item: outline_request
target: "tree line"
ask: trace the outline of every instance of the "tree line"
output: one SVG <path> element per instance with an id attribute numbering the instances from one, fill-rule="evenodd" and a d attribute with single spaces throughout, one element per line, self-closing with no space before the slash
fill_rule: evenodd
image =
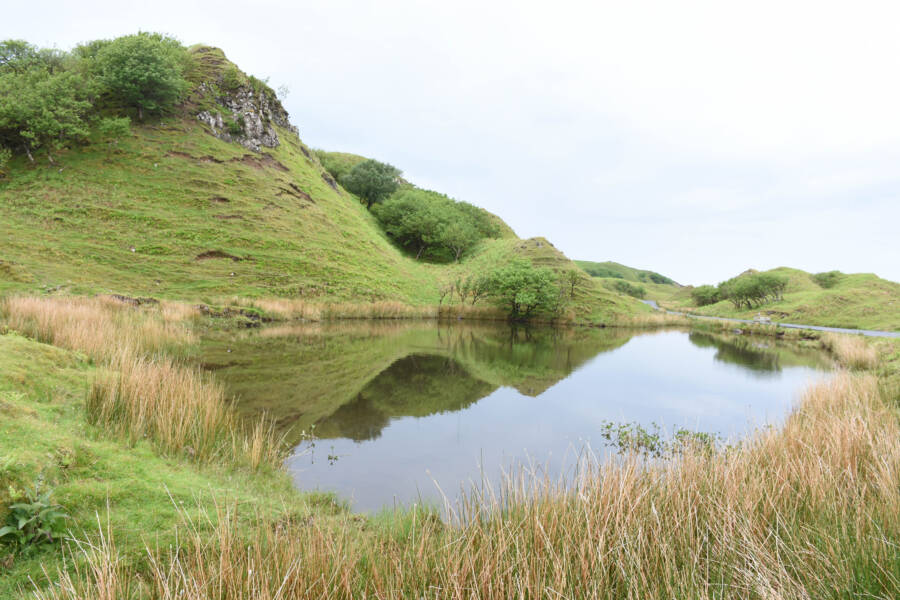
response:
<path id="1" fill-rule="evenodd" d="M 68 52 L 37 47 L 23 40 L 7 40 L 0 42 L 0 169 L 16 153 L 23 153 L 33 162 L 37 151 L 44 151 L 49 162 L 54 163 L 53 153 L 65 146 L 84 142 L 94 131 L 107 138 L 118 138 L 128 132 L 132 114 L 142 121 L 147 114 L 159 114 L 169 110 L 184 97 L 190 87 L 184 75 L 191 64 L 191 58 L 185 47 L 171 37 L 154 33 L 140 33 L 109 40 L 98 40 L 81 44 Z"/>
<path id="2" fill-rule="evenodd" d="M 367 207 L 389 237 L 406 252 L 416 258 L 436 262 L 459 261 L 463 255 L 484 239 L 499 237 L 500 227 L 488 212 L 469 203 L 454 200 L 440 193 L 416 188 L 401 180 L 402 172 L 391 165 L 367 158 L 347 170 L 342 164 L 340 171 L 329 170 L 348 191 L 356 195 Z"/>
<path id="3" fill-rule="evenodd" d="M 721 283 L 717 286 L 705 285 L 694 288 L 691 292 L 692 298 L 698 306 L 704 306 L 726 300 L 730 301 L 737 310 L 743 308 L 750 309 L 774 301 L 781 300 L 788 283 L 788 277 L 772 273 L 746 273 L 730 279 Z"/>

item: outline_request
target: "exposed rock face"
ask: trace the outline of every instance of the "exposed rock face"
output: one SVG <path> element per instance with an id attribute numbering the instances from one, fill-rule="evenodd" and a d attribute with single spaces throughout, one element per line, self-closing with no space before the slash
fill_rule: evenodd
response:
<path id="1" fill-rule="evenodd" d="M 289 121 L 287 112 L 273 95 L 257 91 L 249 85 L 243 85 L 232 91 L 224 92 L 204 83 L 199 86 L 199 91 L 205 95 L 216 94 L 215 101 L 224 110 L 220 111 L 204 110 L 197 115 L 198 119 L 210 127 L 215 136 L 225 141 L 238 143 L 251 150 L 259 152 L 261 147 L 276 148 L 280 143 L 279 136 L 273 125 L 277 125 L 298 136 L 298 130 Z"/>

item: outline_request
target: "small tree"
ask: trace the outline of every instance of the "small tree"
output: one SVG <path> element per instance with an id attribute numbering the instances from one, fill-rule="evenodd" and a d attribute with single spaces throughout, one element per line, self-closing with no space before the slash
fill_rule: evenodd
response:
<path id="1" fill-rule="evenodd" d="M 569 289 L 569 297 L 574 299 L 575 291 L 577 285 L 581 279 L 581 273 L 575 269 L 569 269 L 563 273 L 562 279 L 563 281 L 563 285 Z"/>
<path id="2" fill-rule="evenodd" d="M 469 287 L 472 304 L 474 306 L 478 300 L 483 298 L 488 295 L 489 295 L 491 287 L 491 278 L 487 275 L 480 275 L 478 276 L 470 276 L 471 281 Z"/>
<path id="3" fill-rule="evenodd" d="M 174 106 L 188 89 L 188 85 L 182 75 L 187 55 L 183 47 L 174 39 L 156 34 L 141 33 L 118 38 L 100 48 L 96 54 L 100 80 L 105 90 L 114 100 L 137 109 L 139 119 L 143 120 L 144 112 L 160 112 L 168 110 Z"/>
<path id="4" fill-rule="evenodd" d="M 447 222 L 441 229 L 437 240 L 443 245 L 453 251 L 455 259 L 458 262 L 465 251 L 473 247 L 480 239 L 478 231 L 468 222 L 459 219 Z"/>
<path id="5" fill-rule="evenodd" d="M 508 265 L 495 270 L 490 277 L 490 296 L 508 311 L 509 318 L 513 320 L 527 320 L 537 313 L 552 309 L 558 294 L 553 271 L 546 268 L 534 268 L 528 261 L 516 261 Z"/>
<path id="6" fill-rule="evenodd" d="M 709 285 L 702 285 L 691 290 L 691 295 L 693 300 L 697 306 L 704 306 L 716 303 L 720 300 L 719 290 L 715 286 Z"/>
<path id="7" fill-rule="evenodd" d="M 341 183 L 347 190 L 356 195 L 366 204 L 367 209 L 371 209 L 374 204 L 382 202 L 397 190 L 402 172 L 391 165 L 370 159 L 356 165 L 345 175 L 341 179 Z"/>
<path id="8" fill-rule="evenodd" d="M 97 123 L 97 131 L 101 137 L 112 145 L 117 145 L 119 140 L 130 133 L 130 119 L 127 117 L 115 118 L 117 117 L 101 118 Z"/>
<path id="9" fill-rule="evenodd" d="M 0 146 L 0 177 L 5 176 L 5 168 L 8 163 L 12 157 L 12 152 L 8 149 Z"/>

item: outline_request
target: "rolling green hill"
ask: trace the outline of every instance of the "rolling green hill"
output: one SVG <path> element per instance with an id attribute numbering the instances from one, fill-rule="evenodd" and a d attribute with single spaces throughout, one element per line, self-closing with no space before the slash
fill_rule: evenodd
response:
<path id="1" fill-rule="evenodd" d="M 656 299 L 660 297 L 668 297 L 682 287 L 670 278 L 653 271 L 637 269 L 611 261 L 604 262 L 574 261 L 579 267 L 587 273 L 604 288 L 616 293 L 621 293 L 643 299 Z"/>
<path id="2" fill-rule="evenodd" d="M 596 262 L 576 260 L 575 263 L 586 272 L 593 277 L 607 278 L 615 278 L 638 283 L 649 283 L 665 285 L 678 285 L 675 281 L 670 278 L 653 271 L 637 269 L 618 263 L 610 261 L 602 262 Z"/>
<path id="3" fill-rule="evenodd" d="M 461 264 L 438 265 L 415 261 L 392 244 L 373 217 L 357 199 L 341 187 L 323 165 L 350 166 L 362 158 L 349 154 L 314 152 L 301 141 L 273 92 L 258 80 L 243 74 L 216 47 L 192 47 L 193 67 L 186 73 L 193 90 L 174 115 L 133 126 L 130 133 L 115 143 L 95 136 L 87 143 L 59 151 L 53 166 L 38 153 L 33 164 L 23 157 L 14 157 L 0 183 L 0 293 L 49 291 L 78 294 L 105 292 L 212 302 L 236 296 L 301 298 L 316 302 L 347 301 L 358 302 L 397 301 L 413 305 L 437 304 L 440 284 L 471 272 L 494 268 L 520 256 L 557 269 L 573 269 L 571 262 L 543 239 L 521 240 L 503 223 L 501 238 L 483 241 Z M 632 300 L 584 278 L 574 305 L 578 317 L 603 322 L 644 309 Z M 252 115 L 257 122 L 245 124 L 245 115 Z"/>
<path id="4" fill-rule="evenodd" d="M 770 303 L 748 310 L 738 310 L 727 300 L 700 308 L 694 305 L 690 295 L 690 288 L 684 288 L 673 292 L 668 296 L 657 298 L 665 307 L 677 310 L 686 310 L 706 315 L 745 318 L 752 318 L 759 313 L 775 321 L 838 327 L 900 331 L 900 284 L 880 278 L 873 274 L 845 274 L 838 272 L 811 274 L 798 269 L 782 267 L 765 272 L 780 275 L 787 278 L 788 283 L 782 300 Z"/>

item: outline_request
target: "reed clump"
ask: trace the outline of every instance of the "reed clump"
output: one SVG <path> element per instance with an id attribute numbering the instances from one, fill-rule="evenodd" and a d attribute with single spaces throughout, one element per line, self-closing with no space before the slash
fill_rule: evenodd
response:
<path id="1" fill-rule="evenodd" d="M 863 336 L 842 334 L 827 333 L 820 335 L 820 341 L 823 347 L 834 355 L 840 363 L 850 368 L 869 369 L 874 368 L 878 362 L 878 354 L 875 348 L 866 342 Z"/>
<path id="2" fill-rule="evenodd" d="M 667 461 L 645 461 L 636 456 L 587 462 L 574 482 L 566 484 L 526 473 L 506 481 L 499 496 L 488 487 L 474 490 L 441 519 L 430 510 L 412 509 L 369 521 L 346 517 L 335 520 L 256 517 L 248 527 L 236 506 L 221 507 L 201 524 L 185 516 L 178 549 L 148 549 L 145 582 L 155 598 L 483 598 L 791 598 L 900 597 L 900 429 L 896 415 L 880 395 L 876 377 L 843 373 L 808 390 L 782 430 L 764 430 L 737 446 L 712 452 L 685 452 Z M 90 591 L 96 569 L 87 569 L 75 588 Z M 44 592 L 44 598 L 75 598 L 62 590 L 70 584 Z M 132 582 L 125 573 L 116 583 L 123 589 Z"/>
<path id="3" fill-rule="evenodd" d="M 9 297 L 0 304 L 0 312 L 9 327 L 42 342 L 81 352 L 98 361 L 114 360 L 124 349 L 147 355 L 171 352 L 195 342 L 196 338 L 184 321 L 196 314 L 190 306 L 167 302 L 160 305 L 136 307 L 107 296 L 91 297 Z"/>
<path id="4" fill-rule="evenodd" d="M 689 326 L 693 324 L 689 318 L 682 315 L 672 314 L 661 312 L 655 312 L 651 313 L 642 313 L 619 318 L 612 325 L 619 327 L 650 328 L 674 326 Z"/>

